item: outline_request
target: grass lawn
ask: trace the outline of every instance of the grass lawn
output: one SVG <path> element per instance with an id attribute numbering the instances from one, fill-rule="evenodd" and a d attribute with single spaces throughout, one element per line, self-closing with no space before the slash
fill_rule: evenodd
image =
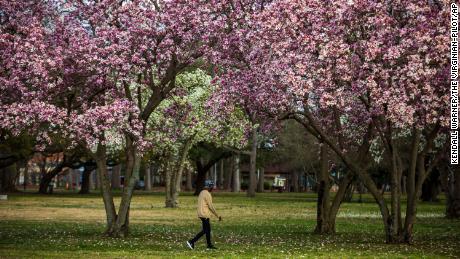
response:
<path id="1" fill-rule="evenodd" d="M 117 239 L 102 237 L 105 215 L 101 197 L 96 194 L 85 196 L 67 193 L 60 193 L 46 196 L 28 193 L 9 195 L 8 201 L 0 201 L 0 258 L 22 258 L 26 257 L 47 258 L 150 258 L 154 257 L 177 258 L 198 258 L 202 257 L 235 258 L 351 258 L 359 257 L 380 258 L 460 258 L 460 221 L 454 221 L 443 218 L 444 203 L 421 203 L 418 209 L 418 216 L 415 228 L 415 243 L 411 245 L 390 245 L 384 243 L 383 228 L 377 206 L 367 196 L 364 203 L 343 203 L 337 221 L 337 234 L 330 236 L 321 236 L 312 234 L 316 215 L 314 194 L 296 193 L 269 193 L 259 194 L 253 199 L 246 198 L 244 193 L 237 194 L 227 193 L 213 193 L 215 206 L 224 219 L 221 223 L 214 219 L 211 222 L 215 244 L 219 249 L 215 251 L 206 251 L 204 238 L 198 242 L 194 251 L 189 250 L 184 242 L 200 230 L 201 224 L 196 215 L 196 198 L 189 193 L 183 194 L 180 198 L 180 209 L 164 209 L 164 194 L 136 192 L 131 207 L 131 236 L 124 239 Z"/>

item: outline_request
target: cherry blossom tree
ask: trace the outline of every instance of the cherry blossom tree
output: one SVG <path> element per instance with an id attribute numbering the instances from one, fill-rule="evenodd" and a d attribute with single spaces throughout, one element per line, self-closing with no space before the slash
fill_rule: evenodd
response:
<path id="1" fill-rule="evenodd" d="M 273 82 L 260 64 L 253 60 L 261 58 L 254 50 L 256 44 L 253 31 L 255 26 L 253 17 L 262 12 L 272 1 L 244 1 L 232 2 L 231 6 L 232 12 L 227 21 L 229 25 L 229 32 L 221 37 L 215 44 L 216 51 L 213 52 L 209 59 L 211 63 L 216 64 L 216 76 L 215 81 L 220 86 L 216 94 L 211 100 L 219 108 L 219 112 L 231 112 L 235 109 L 239 109 L 243 111 L 247 119 L 252 124 L 249 136 L 250 142 L 250 146 L 245 150 L 236 150 L 240 154 L 248 155 L 250 159 L 249 174 L 249 183 L 247 193 L 247 197 L 254 197 L 256 192 L 257 182 L 256 166 L 257 158 L 257 150 L 264 137 L 277 128 L 277 122 L 269 116 L 277 108 L 273 107 L 267 112 L 257 108 L 259 103 L 271 98 L 277 98 L 279 95 L 269 92 L 270 86 L 274 86 Z M 271 104 L 276 105 L 276 100 L 272 99 Z"/>
<path id="2" fill-rule="evenodd" d="M 127 145 L 140 140 L 142 125 L 136 116 L 137 108 L 131 101 L 123 97 L 112 69 L 105 58 L 110 54 L 105 48 L 107 42 L 102 40 L 82 17 L 71 13 L 76 9 L 66 5 L 59 5 L 58 1 L 43 2 L 27 1 L 2 1 L 1 9 L 3 18 L 2 29 L 2 63 L 1 78 L 6 95 L 2 95 L 2 111 L 0 116 L 3 128 L 15 134 L 26 131 L 35 136 L 41 150 L 54 139 L 51 135 L 59 135 L 67 140 L 70 147 L 80 145 L 95 157 L 98 164 L 99 177 L 102 183 L 103 198 L 107 214 L 107 233 L 111 234 L 120 225 L 116 216 L 107 171 L 105 146 L 123 136 L 128 136 Z"/>
<path id="3" fill-rule="evenodd" d="M 146 125 L 153 112 L 175 87 L 175 77 L 192 65 L 205 53 L 225 24 L 221 14 L 225 11 L 225 4 L 218 1 L 110 1 L 1 1 L 2 29 L 2 63 L 1 78 L 6 95 L 2 96 L 2 126 L 14 133 L 26 129 L 34 132 L 41 143 L 50 143 L 49 133 L 64 134 L 75 145 L 82 145 L 92 153 L 97 163 L 107 217 L 107 235 L 124 236 L 129 232 L 129 206 L 138 174 L 139 163 L 143 152 L 149 145 L 143 140 L 146 134 Z M 127 157 L 126 175 L 127 185 L 124 190 L 118 212 L 115 209 L 106 167 L 108 149 L 114 143 L 122 143 Z"/>
<path id="4" fill-rule="evenodd" d="M 160 157 L 164 157 L 163 165 L 166 178 L 166 207 L 177 207 L 183 172 L 188 158 L 189 150 L 195 145 L 201 142 L 213 143 L 217 146 L 231 146 L 238 147 L 245 144 L 245 133 L 248 127 L 248 123 L 234 113 L 226 114 L 214 113 L 208 102 L 212 95 L 211 77 L 202 70 L 197 68 L 196 70 L 178 75 L 176 79 L 176 88 L 171 93 L 170 97 L 163 101 L 152 115 L 147 128 L 147 140 L 154 145 L 152 152 Z"/>
<path id="5" fill-rule="evenodd" d="M 145 136 L 147 132 L 146 126 L 152 114 L 176 87 L 176 77 L 197 61 L 205 53 L 225 27 L 225 21 L 222 15 L 225 11 L 225 3 L 214 1 L 203 2 L 199 1 L 134 1 L 130 2 L 110 1 L 103 2 L 86 2 L 77 4 L 77 14 L 90 24 L 100 42 L 105 44 L 99 50 L 103 60 L 101 60 L 114 75 L 117 81 L 117 86 L 121 88 L 125 99 L 137 104 L 138 111 L 137 116 L 142 122 L 143 128 L 141 136 Z M 127 161 L 127 185 L 123 193 L 120 208 L 116 217 L 115 232 L 125 234 L 128 226 L 129 206 L 135 182 L 138 177 L 138 169 L 142 146 L 135 144 L 135 140 L 129 135 L 125 134 Z"/>
<path id="6" fill-rule="evenodd" d="M 396 1 L 389 2 L 371 1 L 276 1 L 265 7 L 263 11 L 251 17 L 250 28 L 239 35 L 245 35 L 233 45 L 233 59 L 250 62 L 245 69 L 237 67 L 226 75 L 236 92 L 244 93 L 258 87 L 251 104 L 254 110 L 284 115 L 300 122 L 321 142 L 327 144 L 363 182 L 374 197 L 380 209 L 388 242 L 411 242 L 416 203 L 420 193 L 421 184 L 437 162 L 439 155 L 443 150 L 442 131 L 447 125 L 448 81 L 447 8 L 442 2 Z M 392 192 L 389 208 L 366 169 L 369 159 L 369 148 L 376 140 L 386 152 L 385 160 L 391 164 Z M 402 162 L 397 153 L 401 145 L 407 145 L 402 136 L 412 139 L 412 155 L 410 160 L 407 216 L 403 227 L 401 219 L 399 182 L 402 169 Z M 333 200 L 330 215 L 334 215 L 341 199 Z M 250 86 L 246 81 L 258 83 Z"/>

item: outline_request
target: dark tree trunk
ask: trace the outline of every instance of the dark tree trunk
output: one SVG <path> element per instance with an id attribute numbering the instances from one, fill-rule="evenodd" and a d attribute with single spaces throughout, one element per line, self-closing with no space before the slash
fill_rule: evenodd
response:
<path id="1" fill-rule="evenodd" d="M 219 188 L 220 189 L 224 189 L 224 163 L 225 159 L 221 159 L 219 165 L 219 174 L 218 178 L 217 185 Z"/>
<path id="2" fill-rule="evenodd" d="M 401 181 L 401 191 L 402 195 L 407 195 L 407 176 L 403 175 L 401 179 L 402 183 Z"/>
<path id="3" fill-rule="evenodd" d="M 403 238 L 402 242 L 408 243 L 412 243 L 413 237 L 413 226 L 415 223 L 417 208 L 417 204 L 419 199 L 421 195 L 421 189 L 424 179 L 426 175 L 425 168 L 425 162 L 423 156 L 416 156 L 416 167 L 417 177 L 416 181 L 411 183 L 412 187 L 408 189 L 407 196 L 407 202 L 406 215 L 404 225 L 403 234 Z"/>
<path id="4" fill-rule="evenodd" d="M 0 171 L 8 167 L 12 166 L 21 160 L 21 159 L 18 155 L 12 154 L 8 151 L 12 151 L 10 149 L 4 150 L 6 149 L 2 149 L 1 151 L 0 149 Z"/>
<path id="5" fill-rule="evenodd" d="M 331 203 L 330 193 L 331 183 L 329 175 L 327 148 L 325 144 L 322 144 L 320 152 L 320 171 L 317 178 L 319 181 L 318 187 L 317 210 L 317 222 L 314 233 L 321 234 L 331 234 L 335 233 L 335 224 L 338 211 L 347 191 L 350 187 L 352 182 L 353 176 L 351 173 L 346 174 L 343 178 L 340 179 L 337 192 Z"/>
<path id="6" fill-rule="evenodd" d="M 292 177 L 293 191 L 295 192 L 299 192 L 299 172 L 295 171 L 294 173 L 293 171 Z"/>
<path id="7" fill-rule="evenodd" d="M 195 182 L 195 190 L 194 195 L 198 195 L 203 189 L 204 187 L 204 183 L 206 179 L 206 175 L 207 171 L 205 168 L 204 169 L 201 163 L 197 163 L 197 174 Z"/>
<path id="8" fill-rule="evenodd" d="M 357 188 L 357 190 L 359 194 L 358 202 L 361 203 L 363 202 L 362 196 L 365 192 L 365 188 L 363 183 L 361 182 L 363 181 L 358 181 Z"/>
<path id="9" fill-rule="evenodd" d="M 354 190 L 355 189 L 353 183 L 352 185 L 351 183 L 350 188 L 348 188 L 345 194 L 344 198 L 344 202 L 351 202 L 353 198 Z"/>
<path id="10" fill-rule="evenodd" d="M 393 239 L 396 244 L 400 242 L 403 230 L 402 222 L 401 207 L 401 193 L 400 186 L 401 188 L 402 167 L 401 160 L 394 140 L 390 137 L 388 141 L 390 144 L 389 150 L 391 151 L 391 177 L 390 181 L 391 191 L 391 198 L 390 196 L 391 204 L 391 223 L 392 221 L 391 230 L 391 234 Z"/>
<path id="11" fill-rule="evenodd" d="M 438 202 L 439 200 L 437 196 L 440 194 L 440 175 L 438 171 L 434 171 L 425 181 L 422 186 L 422 193 L 421 197 L 422 201 L 429 202 Z"/>
<path id="12" fill-rule="evenodd" d="M 252 139 L 250 157 L 250 162 L 249 179 L 249 183 L 247 191 L 247 196 L 250 197 L 255 197 L 256 190 L 257 184 L 256 170 L 257 150 L 257 144 L 258 146 L 257 139 L 257 127 L 252 128 Z"/>
<path id="13" fill-rule="evenodd" d="M 392 243 L 393 241 L 391 234 L 392 224 L 389 209 L 383 196 L 370 175 L 366 170 L 368 162 L 367 156 L 370 144 L 370 140 L 373 133 L 373 129 L 372 125 L 368 126 L 368 129 L 364 138 L 363 143 L 358 150 L 356 158 L 351 157 L 346 155 L 342 152 L 340 147 L 335 144 L 324 132 L 318 130 L 319 128 L 313 124 L 315 130 L 309 131 L 314 134 L 319 133 L 321 137 L 317 139 L 323 141 L 335 152 L 354 175 L 357 175 L 364 185 L 374 198 L 379 208 L 384 226 L 385 237 L 387 243 Z M 307 130 L 310 129 L 306 125 Z"/>
<path id="14" fill-rule="evenodd" d="M 186 191 L 191 191 L 193 190 L 192 181 L 192 170 L 189 169 L 189 167 L 186 171 Z"/>
<path id="15" fill-rule="evenodd" d="M 258 185 L 257 192 L 264 192 L 265 175 L 265 172 L 263 167 L 259 169 L 259 174 Z"/>
<path id="16" fill-rule="evenodd" d="M 228 191 L 230 191 L 232 186 L 233 165 L 234 164 L 233 157 L 225 159 L 226 162 L 225 173 L 224 185 L 225 185 L 224 189 Z"/>
<path id="17" fill-rule="evenodd" d="M 327 148 L 325 144 L 321 144 L 320 153 L 320 170 L 318 173 L 317 178 L 319 181 L 317 190 L 318 194 L 317 201 L 317 212 L 316 225 L 314 233 L 321 234 L 330 234 L 335 233 L 335 215 L 333 219 L 331 216 L 330 190 L 331 185 L 329 177 Z"/>
<path id="18" fill-rule="evenodd" d="M 40 181 L 39 189 L 39 193 L 43 194 L 47 194 L 49 189 L 49 186 L 51 182 L 58 174 L 62 172 L 65 167 L 67 167 L 72 168 L 74 163 L 79 161 L 79 157 L 77 153 L 70 155 L 64 154 L 61 163 L 60 163 L 49 172 L 45 173 L 44 172 Z"/>
<path id="19" fill-rule="evenodd" d="M 17 191 L 16 186 L 17 171 L 16 164 L 13 164 L 6 167 L 0 169 L 0 193 L 15 192 Z"/>
<path id="20" fill-rule="evenodd" d="M 406 215 L 404 224 L 403 235 L 404 239 L 401 241 L 410 244 L 413 240 L 413 228 L 416 218 L 418 200 L 420 199 L 422 192 L 422 186 L 425 181 L 430 175 L 436 165 L 444 155 L 445 150 L 441 149 L 432 157 L 433 159 L 428 158 L 429 154 L 432 150 L 434 145 L 434 141 L 440 129 L 440 125 L 436 125 L 431 131 L 424 135 L 426 142 L 422 151 L 419 153 L 419 146 L 421 134 L 420 130 L 414 128 L 413 133 L 414 138 L 412 145 L 412 151 L 410 167 L 410 176 L 408 182 Z M 444 146 L 447 148 L 448 144 Z"/>
<path id="21" fill-rule="evenodd" d="M 80 194 L 89 194 L 90 186 L 90 181 L 91 171 L 87 171 L 85 170 L 82 174 L 82 180 L 81 187 L 79 193 Z"/>
<path id="22" fill-rule="evenodd" d="M 28 160 L 25 161 L 24 173 L 23 190 L 26 191 L 27 186 L 29 182 L 28 181 L 29 175 L 29 171 Z"/>
<path id="23" fill-rule="evenodd" d="M 211 168 L 213 166 L 220 160 L 228 156 L 228 154 L 224 153 L 223 153 L 218 156 L 217 156 L 210 160 L 209 160 L 205 165 L 201 159 L 196 160 L 196 164 L 197 174 L 195 182 L 195 190 L 194 195 L 198 195 L 203 189 L 204 187 L 204 183 L 206 179 L 206 175 L 207 173 Z"/>
<path id="24" fill-rule="evenodd" d="M 317 178 L 319 181 L 318 186 L 317 209 L 316 227 L 314 232 L 320 234 L 324 234 L 335 233 L 335 227 L 330 224 L 329 217 L 329 211 L 330 203 L 329 199 L 330 183 L 328 168 L 327 152 L 325 144 L 322 143 L 320 150 L 320 170 L 318 173 Z"/>
<path id="25" fill-rule="evenodd" d="M 446 218 L 453 219 L 460 219 L 460 171 L 458 166 L 448 166 L 449 161 L 445 161 L 444 164 L 438 167 L 438 170 L 440 170 L 441 178 L 441 182 L 445 193 L 446 199 Z"/>
<path id="26" fill-rule="evenodd" d="M 62 163 L 60 164 L 54 168 L 49 172 L 43 175 L 40 181 L 39 190 L 38 192 L 42 194 L 49 194 L 49 186 L 54 178 L 60 173 L 61 173 L 64 167 L 64 163 Z"/>
<path id="27" fill-rule="evenodd" d="M 361 146 L 355 156 L 346 155 L 342 150 L 328 134 L 322 130 L 317 121 L 312 117 L 308 111 L 305 113 L 306 121 L 297 117 L 293 118 L 300 123 L 320 141 L 322 141 L 328 145 L 338 156 L 350 170 L 353 174 L 358 176 L 366 188 L 374 198 L 379 208 L 383 221 L 386 240 L 387 243 L 391 243 L 392 239 L 391 234 L 392 224 L 389 211 L 385 200 L 381 192 L 377 187 L 374 181 L 368 172 L 367 173 L 368 156 L 370 144 L 370 139 L 373 137 L 374 125 L 370 124 L 365 135 Z"/>
<path id="28" fill-rule="evenodd" d="M 453 170 L 452 175 L 451 181 L 452 183 L 449 198 L 448 198 L 446 214 L 447 218 L 456 218 L 456 219 L 460 218 L 460 171 L 458 167 Z"/>
<path id="29" fill-rule="evenodd" d="M 120 180 L 121 172 L 121 166 L 122 165 L 118 164 L 112 167 L 111 188 L 114 189 L 120 189 L 121 187 L 121 178 Z M 127 180 L 126 178 L 125 180 Z"/>
<path id="30" fill-rule="evenodd" d="M 460 171 L 457 167 L 452 173 L 452 175 L 450 179 L 451 186 L 448 191 L 449 193 L 447 197 L 446 212 L 446 217 L 452 219 L 459 219 L 460 217 Z"/>
<path id="31" fill-rule="evenodd" d="M 82 181 L 81 188 L 79 192 L 79 194 L 89 194 L 90 190 L 90 180 L 91 174 L 96 168 L 96 163 L 90 162 L 84 164 L 84 170 L 82 174 Z"/>

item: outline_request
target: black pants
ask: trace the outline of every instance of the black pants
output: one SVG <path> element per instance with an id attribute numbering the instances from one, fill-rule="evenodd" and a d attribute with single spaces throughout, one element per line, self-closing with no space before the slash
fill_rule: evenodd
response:
<path id="1" fill-rule="evenodd" d="M 206 234 L 207 247 L 212 246 L 211 239 L 211 232 L 210 219 L 208 218 L 200 218 L 202 222 L 202 230 L 191 240 L 189 240 L 193 243 L 197 242 L 202 236 Z"/>

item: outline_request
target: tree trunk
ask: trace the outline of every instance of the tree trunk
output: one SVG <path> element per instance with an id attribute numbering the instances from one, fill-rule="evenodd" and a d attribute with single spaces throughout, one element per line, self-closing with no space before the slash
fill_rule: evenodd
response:
<path id="1" fill-rule="evenodd" d="M 72 190 L 73 188 L 73 169 L 67 171 L 69 172 L 66 175 L 66 182 L 67 190 Z"/>
<path id="2" fill-rule="evenodd" d="M 54 168 L 49 172 L 44 174 L 41 179 L 40 181 L 39 190 L 38 192 L 42 194 L 48 194 L 49 186 L 52 180 L 60 173 L 61 173 L 64 167 L 64 163 L 60 163 L 59 165 Z"/>
<path id="3" fill-rule="evenodd" d="M 386 240 L 387 244 L 392 242 L 391 233 L 391 224 L 389 211 L 382 194 L 381 194 L 374 181 L 370 176 L 365 166 L 361 166 L 362 164 L 366 164 L 367 162 L 365 158 L 370 146 L 370 139 L 373 137 L 374 125 L 370 124 L 357 153 L 357 160 L 343 153 L 342 149 L 338 146 L 334 142 L 327 133 L 326 133 L 319 127 L 317 121 L 308 112 L 304 114 L 308 117 L 306 122 L 298 118 L 293 118 L 300 123 L 320 141 L 322 141 L 328 145 L 338 156 L 350 170 L 354 174 L 358 176 L 364 185 L 374 198 L 379 208 L 383 221 Z"/>
<path id="4" fill-rule="evenodd" d="M 410 180 L 410 187 L 407 192 L 407 205 L 403 236 L 406 243 L 412 243 L 413 239 L 413 226 L 415 222 L 417 209 L 417 203 L 421 196 L 423 184 L 432 171 L 438 160 L 445 154 L 441 149 L 434 159 L 429 159 L 429 166 L 426 162 L 426 158 L 429 151 L 431 151 L 434 144 L 434 141 L 439 131 L 440 127 L 438 124 L 430 133 L 425 136 L 426 142 L 423 150 L 419 153 L 420 130 L 414 129 L 414 137 L 412 145 L 411 162 L 410 171 L 411 175 Z M 417 173 L 415 178 L 415 172 Z"/>
<path id="5" fill-rule="evenodd" d="M 351 183 L 350 188 L 348 188 L 345 194 L 344 198 L 344 202 L 351 202 L 353 198 L 354 190 L 355 189 L 353 183 L 352 185 Z"/>
<path id="6" fill-rule="evenodd" d="M 214 164 L 207 172 L 207 176 L 206 179 L 209 179 L 215 182 L 214 183 L 216 182 L 215 176 L 216 168 Z"/>
<path id="7" fill-rule="evenodd" d="M 399 186 L 398 177 L 398 171 L 391 173 L 391 219 L 392 225 L 391 232 L 392 236 L 399 240 L 402 229 L 401 223 L 401 216 L 400 199 L 401 199 L 398 186 Z M 399 242 L 395 240 L 397 244 Z"/>
<path id="8" fill-rule="evenodd" d="M 172 174 L 173 174 L 172 170 L 173 166 L 170 165 L 172 162 L 170 157 L 166 163 L 165 170 L 165 196 L 166 194 L 165 201 L 165 207 L 173 207 L 175 206 L 172 201 L 172 194 L 171 190 L 173 182 L 173 178 Z"/>
<path id="9" fill-rule="evenodd" d="M 179 202 L 178 199 L 179 194 L 181 190 L 182 184 L 182 177 L 185 165 L 185 162 L 188 151 L 188 147 L 187 150 L 181 159 L 180 163 L 177 169 L 175 170 L 174 175 L 174 181 L 172 185 L 172 191 L 171 189 L 172 199 L 172 203 L 173 207 L 178 207 Z"/>
<path id="10" fill-rule="evenodd" d="M 20 159 L 16 164 L 16 171 L 17 169 L 16 176 L 16 180 L 15 187 L 18 186 L 20 186 L 20 182 L 21 172 L 22 170 L 23 182 L 27 181 L 25 180 L 25 176 L 28 165 L 27 167 L 27 159 Z"/>
<path id="11" fill-rule="evenodd" d="M 233 181 L 233 185 L 232 192 L 240 192 L 241 188 L 240 181 L 240 158 L 239 154 L 235 154 L 237 155 L 234 155 L 234 162 Z"/>
<path id="12" fill-rule="evenodd" d="M 406 195 L 407 193 L 407 176 L 403 175 L 401 179 L 402 183 L 401 181 L 401 193 L 402 195 Z"/>
<path id="13" fill-rule="evenodd" d="M 430 175 L 425 181 L 422 186 L 422 192 L 421 197 L 422 201 L 429 202 L 438 202 L 439 200 L 438 196 L 440 193 L 440 175 L 438 171 L 431 173 Z"/>
<path id="14" fill-rule="evenodd" d="M 453 219 L 460 219 L 460 171 L 458 166 L 452 167 L 448 165 L 448 161 L 443 165 L 437 168 L 440 170 L 441 177 L 441 181 L 443 188 L 445 192 L 446 200 L 446 218 Z"/>
<path id="15" fill-rule="evenodd" d="M 151 172 L 151 164 L 148 162 L 147 161 L 144 173 L 145 184 L 145 188 L 147 191 L 151 191 L 152 189 Z"/>
<path id="16" fill-rule="evenodd" d="M 418 201 L 421 195 L 421 189 L 424 179 L 420 179 L 425 177 L 425 171 L 424 158 L 416 156 L 417 164 L 416 168 L 417 170 L 417 182 L 411 183 L 411 187 L 407 194 L 407 199 L 406 218 L 405 216 L 403 239 L 405 243 L 412 243 L 413 237 L 413 226 L 415 222 L 416 216 L 416 210 Z M 414 147 L 414 149 L 418 149 L 418 147 Z"/>
<path id="17" fill-rule="evenodd" d="M 205 180 L 206 180 L 206 175 L 209 170 L 221 159 L 225 158 L 227 154 L 223 153 L 215 157 L 210 160 L 205 164 L 204 165 L 203 159 L 199 159 L 195 161 L 197 170 L 197 174 L 195 182 L 195 190 L 194 195 L 198 195 L 203 189 Z"/>
<path id="18" fill-rule="evenodd" d="M 120 178 L 121 174 L 121 166 L 122 165 L 118 164 L 112 167 L 111 188 L 114 189 L 120 189 L 121 187 L 121 182 Z M 126 178 L 125 180 L 127 180 Z"/>
<path id="19" fill-rule="evenodd" d="M 101 184 L 100 179 L 98 175 L 98 173 L 96 170 L 95 184 L 95 188 L 96 190 L 101 188 Z"/>
<path id="20" fill-rule="evenodd" d="M 198 195 L 203 189 L 204 187 L 204 183 L 206 179 L 206 173 L 207 173 L 206 169 L 202 167 L 201 163 L 198 163 L 197 162 L 197 174 L 195 182 L 195 190 L 194 195 Z M 198 165 L 199 164 L 199 167 Z"/>
<path id="21" fill-rule="evenodd" d="M 85 167 L 85 169 L 82 175 L 82 183 L 81 188 L 79 192 L 79 194 L 89 194 L 90 184 L 90 180 L 91 172 L 93 171 L 88 170 L 87 171 Z"/>
<path id="22" fill-rule="evenodd" d="M 328 162 L 326 145 L 322 143 L 320 150 L 320 168 L 319 175 L 316 176 L 319 181 L 318 185 L 317 208 L 317 223 L 314 232 L 318 234 L 326 234 L 335 233 L 335 224 L 330 223 L 329 216 L 330 202 L 329 198 L 330 184 L 328 168 Z"/>
<path id="23" fill-rule="evenodd" d="M 336 217 L 341 204 L 343 202 L 345 195 L 351 187 L 353 176 L 354 175 L 349 172 L 343 177 L 340 180 L 336 194 L 331 203 L 330 192 L 331 185 L 328 162 L 328 149 L 325 144 L 322 144 L 320 151 L 320 171 L 317 177 L 319 181 L 318 188 L 317 211 L 317 224 L 313 233 L 322 234 L 332 234 L 336 232 L 335 227 Z"/>
<path id="24" fill-rule="evenodd" d="M 88 194 L 90 190 L 90 182 L 91 174 L 96 168 L 96 164 L 90 164 L 86 163 L 84 166 L 84 170 L 82 176 L 82 183 L 81 188 L 79 192 L 79 194 Z"/>
<path id="25" fill-rule="evenodd" d="M 338 189 L 334 198 L 331 205 L 329 215 L 329 221 L 335 232 L 335 223 L 337 214 L 341 204 L 343 202 L 345 195 L 352 186 L 353 179 L 353 175 L 349 172 L 340 180 L 339 184 Z"/>
<path id="26" fill-rule="evenodd" d="M 387 243 L 394 243 L 395 238 L 391 234 L 391 230 L 394 224 L 391 220 L 390 213 L 385 200 L 383 196 L 374 181 L 364 168 L 365 168 L 358 163 L 353 161 L 348 157 L 343 155 L 338 149 L 333 149 L 336 154 L 340 156 L 342 160 L 347 166 L 353 174 L 358 176 L 363 184 L 375 200 L 379 208 L 382 218 L 384 225 L 385 238 Z M 337 148 L 329 143 L 329 147 Z M 337 193 L 335 197 L 339 197 Z M 362 164 L 366 162 L 361 161 Z M 348 175 L 352 176 L 352 174 L 346 174 Z"/>
<path id="27" fill-rule="evenodd" d="M 159 183 L 159 176 L 158 178 L 159 171 L 160 169 L 158 164 L 152 164 L 150 167 L 151 180 L 152 188 L 152 190 L 154 186 L 155 188 L 155 184 L 158 183 Z"/>
<path id="28" fill-rule="evenodd" d="M 24 178 L 23 185 L 23 189 L 25 192 L 28 184 L 29 171 L 29 167 L 28 160 L 26 160 L 25 163 L 24 172 L 23 170 Z"/>
<path id="29" fill-rule="evenodd" d="M 126 165 L 125 180 L 119 208 L 115 223 L 110 236 L 121 237 L 126 237 L 129 233 L 129 215 L 130 205 L 136 182 L 139 180 L 139 172 L 141 157 L 134 145 L 133 141 L 130 136 L 126 136 Z"/>
<path id="30" fill-rule="evenodd" d="M 390 182 L 391 190 L 391 217 L 390 215 L 392 243 L 400 243 L 402 240 L 403 226 L 402 228 L 401 205 L 401 190 L 400 192 L 402 172 L 401 166 L 401 160 L 397 151 L 397 148 L 394 140 L 390 139 L 388 142 L 390 146 L 387 150 L 391 153 L 391 176 Z"/>
<path id="31" fill-rule="evenodd" d="M 139 180 L 139 172 L 140 162 L 141 158 L 137 152 L 133 152 L 133 161 L 130 167 L 127 166 L 127 175 L 125 175 L 125 185 L 123 189 L 122 198 L 120 204 L 120 206 L 116 223 L 116 236 L 125 237 L 129 234 L 129 215 L 130 205 L 136 182 Z M 127 186 L 126 183 L 126 178 L 127 179 Z"/>
<path id="32" fill-rule="evenodd" d="M 232 157 L 224 159 L 226 160 L 225 174 L 224 185 L 225 185 L 224 189 L 227 191 L 230 191 L 232 186 L 233 165 L 234 164 L 233 159 Z"/>
<path id="33" fill-rule="evenodd" d="M 362 171 L 363 169 L 353 164 L 350 164 L 352 171 L 355 172 L 359 176 L 362 183 L 374 198 L 379 208 L 382 218 L 384 225 L 385 238 L 387 243 L 395 243 L 395 238 L 392 234 L 392 229 L 394 228 L 392 220 L 390 216 L 390 212 L 387 206 L 384 198 L 379 189 L 378 189 L 370 175 Z"/>
<path id="34" fill-rule="evenodd" d="M 100 185 L 103 200 L 106 213 L 106 228 L 105 235 L 112 236 L 114 230 L 115 224 L 117 217 L 113 197 L 111 190 L 111 186 L 107 168 L 107 163 L 106 148 L 103 144 L 98 144 L 96 154 L 94 154 L 94 158 L 96 162 L 97 166 L 97 173 Z"/>
<path id="35" fill-rule="evenodd" d="M 257 192 L 264 192 L 264 188 L 265 178 L 264 168 L 263 167 L 259 169 L 259 173 L 258 186 Z"/>
<path id="36" fill-rule="evenodd" d="M 17 174 L 16 164 L 13 164 L 6 167 L 0 169 L 0 193 L 13 192 L 17 191 L 15 183 L 16 182 Z"/>
<path id="37" fill-rule="evenodd" d="M 89 178 L 90 178 L 90 188 L 91 190 L 95 190 L 96 189 L 95 186 L 95 175 L 97 174 L 96 171 L 96 167 L 95 170 L 91 171 Z"/>
<path id="38" fill-rule="evenodd" d="M 292 177 L 293 175 L 292 181 L 293 187 L 293 191 L 295 192 L 299 192 L 299 173 L 298 171 L 294 171 Z"/>
<path id="39" fill-rule="evenodd" d="M 169 181 L 169 187 L 167 184 L 166 192 L 167 190 L 166 201 L 166 207 L 174 208 L 178 207 L 178 198 L 182 183 L 182 176 L 184 169 L 189 150 L 190 150 L 194 136 L 187 140 L 179 155 L 179 160 L 173 167 L 171 175 Z"/>
<path id="40" fill-rule="evenodd" d="M 193 190 L 192 181 L 192 170 L 188 169 L 186 171 L 186 191 L 191 191 Z"/>
<path id="41" fill-rule="evenodd" d="M 255 197 L 257 182 L 256 170 L 257 150 L 257 127 L 253 127 L 252 132 L 252 141 L 251 146 L 250 161 L 249 180 L 249 184 L 247 192 L 247 196 L 250 197 Z"/>
<path id="42" fill-rule="evenodd" d="M 362 203 L 363 201 L 362 196 L 365 192 L 365 188 L 363 183 L 361 182 L 363 181 L 358 181 L 358 183 L 356 187 L 357 187 L 357 190 L 359 194 L 358 203 Z"/>
<path id="43" fill-rule="evenodd" d="M 218 164 L 220 164 L 219 173 L 218 182 L 218 186 L 220 189 L 224 189 L 224 163 L 225 159 L 221 159 L 220 163 Z"/>

